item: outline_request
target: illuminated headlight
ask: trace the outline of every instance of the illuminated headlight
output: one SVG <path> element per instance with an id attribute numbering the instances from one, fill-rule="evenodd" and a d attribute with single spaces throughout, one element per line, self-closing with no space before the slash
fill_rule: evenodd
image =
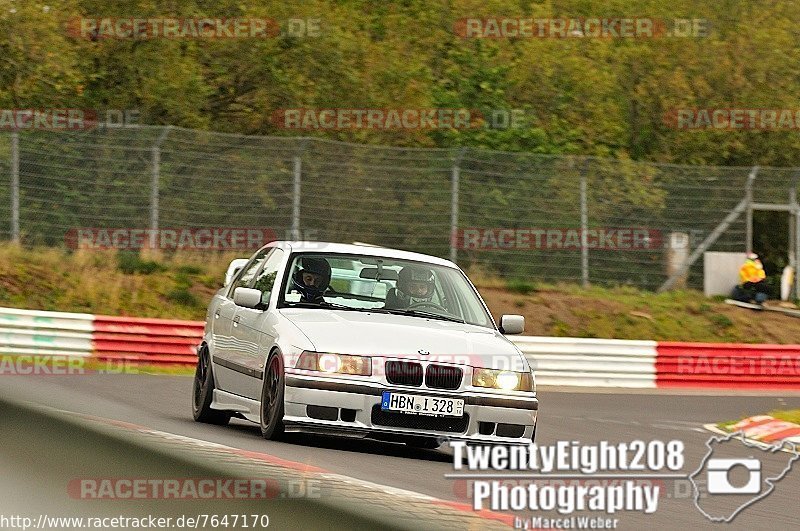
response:
<path id="1" fill-rule="evenodd" d="M 318 366 L 320 371 L 331 373 L 336 373 L 340 372 L 343 366 L 342 358 L 340 356 L 333 354 L 322 354 L 318 356 Z"/>
<path id="2" fill-rule="evenodd" d="M 322 372 L 330 374 L 343 374 L 367 376 L 371 375 L 371 358 L 362 356 L 312 352 L 304 351 L 298 360 L 295 368 L 299 369 Z"/>
<path id="3" fill-rule="evenodd" d="M 533 391 L 533 382 L 531 374 L 526 372 L 517 372 L 498 370 L 479 368 L 474 368 L 472 385 L 478 387 L 494 388 L 509 391 Z"/>

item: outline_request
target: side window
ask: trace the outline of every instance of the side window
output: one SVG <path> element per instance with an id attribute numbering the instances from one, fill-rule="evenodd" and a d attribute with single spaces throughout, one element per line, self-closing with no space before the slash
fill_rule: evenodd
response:
<path id="1" fill-rule="evenodd" d="M 264 306 L 268 305 L 271 294 L 272 293 L 279 268 L 283 260 L 284 252 L 279 249 L 275 249 L 275 251 L 267 258 L 263 268 L 257 275 L 253 287 L 261 291 L 262 295 L 261 302 Z"/>
<path id="2" fill-rule="evenodd" d="M 250 283 L 264 261 L 265 257 L 271 252 L 275 250 L 274 248 L 268 248 L 260 251 L 251 262 L 247 264 L 231 284 L 228 294 L 231 298 L 234 290 L 238 287 L 249 287 Z"/>

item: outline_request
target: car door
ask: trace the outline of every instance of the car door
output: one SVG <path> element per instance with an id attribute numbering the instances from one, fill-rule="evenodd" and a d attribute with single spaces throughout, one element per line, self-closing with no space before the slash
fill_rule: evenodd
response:
<path id="1" fill-rule="evenodd" d="M 212 352 L 214 367 L 215 384 L 218 389 L 234 392 L 238 378 L 237 361 L 240 357 L 239 350 L 232 335 L 232 324 L 237 308 L 233 301 L 233 292 L 236 287 L 249 287 L 251 282 L 262 265 L 266 257 L 274 248 L 268 247 L 258 251 L 233 279 L 224 295 L 220 299 L 213 316 L 212 335 Z"/>
<path id="2" fill-rule="evenodd" d="M 262 345 L 272 345 L 276 335 L 274 331 L 275 315 L 269 309 L 276 282 L 285 258 L 285 253 L 280 249 L 274 249 L 266 258 L 248 287 L 260 290 L 262 294 L 262 302 L 258 308 L 237 307 L 232 323 L 231 334 L 238 349 L 237 358 L 243 377 L 237 378 L 237 388 L 236 393 L 249 398 L 260 399 L 265 358 Z"/>

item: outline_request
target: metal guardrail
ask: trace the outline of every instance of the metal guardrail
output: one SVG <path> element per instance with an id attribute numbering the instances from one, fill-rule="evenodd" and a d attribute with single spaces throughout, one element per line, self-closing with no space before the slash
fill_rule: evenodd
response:
<path id="1" fill-rule="evenodd" d="M 785 390 L 800 390 L 800 345 L 726 344 L 685 343 L 677 342 L 659 342 L 658 347 L 658 357 L 656 365 L 657 376 L 656 383 L 658 387 L 679 388 L 689 388 L 700 387 Z"/>
<path id="2" fill-rule="evenodd" d="M 76 356 L 150 363 L 194 364 L 196 360 L 196 348 L 204 326 L 202 322 L 124 317 L 98 316 L 91 314 L 41 311 L 9 308 L 0 308 L 0 354 L 11 354 L 45 356 Z"/>
<path id="3" fill-rule="evenodd" d="M 180 364 L 196 364 L 196 348 L 202 338 L 204 326 L 204 322 L 192 321 L 103 316 L 97 315 L 94 320 L 93 348 L 95 357 L 108 360 L 117 360 L 121 359 L 133 362 Z"/>
<path id="4" fill-rule="evenodd" d="M 637 341 L 597 339 L 562 338 L 527 336 L 517 336 L 510 338 L 526 356 L 534 369 L 538 385 L 561 386 L 652 388 L 656 386 L 656 373 L 657 341 Z"/>
<path id="5" fill-rule="evenodd" d="M 800 390 L 800 345 L 756 345 L 693 343 L 527 336 L 509 337 L 529 360 L 535 371 L 537 384 L 547 386 L 611 387 L 635 388 L 732 388 Z M 202 339 L 204 322 L 109 316 L 0 308 L 0 354 L 71 356 L 89 356 L 104 360 L 123 360 L 134 363 L 193 365 L 196 361 L 196 348 Z"/>
<path id="6" fill-rule="evenodd" d="M 92 352 L 93 315 L 89 314 L 40 311 L 6 308 L 0 308 L 0 353 L 8 354 L 79 356 L 90 356 Z"/>

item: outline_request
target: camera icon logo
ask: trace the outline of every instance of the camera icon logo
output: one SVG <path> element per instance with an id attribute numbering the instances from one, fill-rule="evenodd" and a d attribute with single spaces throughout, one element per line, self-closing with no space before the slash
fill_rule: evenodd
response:
<path id="1" fill-rule="evenodd" d="M 707 466 L 707 490 L 709 494 L 758 494 L 761 489 L 761 462 L 757 459 L 749 458 L 743 458 L 739 459 L 709 459 Z M 749 472 L 749 477 L 747 483 L 741 486 L 734 486 L 730 479 L 730 473 L 734 468 L 739 466 L 744 466 Z"/>

